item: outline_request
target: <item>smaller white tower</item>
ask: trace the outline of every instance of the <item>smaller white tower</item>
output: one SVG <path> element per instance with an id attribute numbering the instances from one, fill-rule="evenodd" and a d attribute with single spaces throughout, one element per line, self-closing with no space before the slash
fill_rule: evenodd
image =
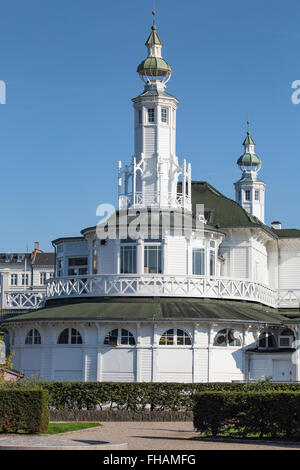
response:
<path id="1" fill-rule="evenodd" d="M 181 166 L 176 153 L 176 115 L 178 100 L 166 91 L 166 85 L 172 74 L 172 68 L 162 57 L 162 42 L 157 32 L 157 28 L 155 24 L 155 12 L 153 9 L 153 21 L 152 30 L 145 44 L 149 54 L 138 66 L 137 71 L 144 84 L 144 90 L 140 95 L 132 99 L 134 107 L 134 154 L 131 163 L 123 168 L 119 162 L 119 209 L 150 207 L 167 210 L 182 209 L 191 212 L 191 165 L 184 159 Z M 178 184 L 180 178 L 182 185 L 182 192 L 178 194 Z"/>
<path id="2" fill-rule="evenodd" d="M 244 153 L 236 162 L 243 173 L 241 179 L 234 184 L 236 193 L 236 200 L 247 212 L 256 217 L 262 222 L 264 223 L 265 192 L 266 184 L 258 178 L 258 173 L 262 165 L 262 161 L 255 153 L 255 143 L 250 132 L 250 123 L 248 120 L 248 129 L 247 136 L 243 143 L 244 149 L 245 149 Z"/>

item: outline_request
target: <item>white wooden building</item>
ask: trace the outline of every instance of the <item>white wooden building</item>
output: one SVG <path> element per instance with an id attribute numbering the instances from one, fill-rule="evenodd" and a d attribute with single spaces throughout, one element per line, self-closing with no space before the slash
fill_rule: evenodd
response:
<path id="1" fill-rule="evenodd" d="M 39 242 L 35 242 L 33 251 L 29 253 L 0 253 L 0 307 L 2 315 L 12 314 L 15 312 L 24 312 L 29 309 L 34 309 L 42 307 L 46 292 L 46 281 L 54 277 L 55 267 L 55 256 L 53 252 L 44 252 L 40 249 Z"/>
<path id="2" fill-rule="evenodd" d="M 134 157 L 125 165 L 118 163 L 119 209 L 100 226 L 83 229 L 79 237 L 54 239 L 56 255 L 56 277 L 47 281 L 47 292 L 44 308 L 7 320 L 4 324 L 10 335 L 10 347 L 15 353 L 13 365 L 27 375 L 38 373 L 47 380 L 94 381 L 155 381 L 196 382 L 257 380 L 269 376 L 275 381 L 299 381 L 300 229 L 283 229 L 278 221 L 270 227 L 264 223 L 266 185 L 258 177 L 262 159 L 255 154 L 255 144 L 249 128 L 244 143 L 244 154 L 237 160 L 243 176 L 235 183 L 236 201 L 227 198 L 207 182 L 192 180 L 191 165 L 176 156 L 176 116 L 178 100 L 166 92 L 166 83 L 173 73 L 171 67 L 161 56 L 162 43 L 154 25 L 146 44 L 149 56 L 138 66 L 138 73 L 145 85 L 142 93 L 133 99 L 134 115 Z"/>

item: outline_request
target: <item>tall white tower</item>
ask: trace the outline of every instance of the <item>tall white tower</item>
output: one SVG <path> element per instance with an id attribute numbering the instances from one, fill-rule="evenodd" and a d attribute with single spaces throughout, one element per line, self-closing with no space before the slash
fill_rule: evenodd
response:
<path id="1" fill-rule="evenodd" d="M 124 167 L 119 161 L 119 208 L 124 209 L 129 206 L 138 207 L 146 207 L 151 206 L 160 209 L 170 209 L 181 208 L 191 211 L 191 165 L 184 160 L 181 168 L 176 153 L 176 113 L 178 100 L 166 92 L 166 84 L 172 74 L 172 68 L 162 57 L 161 52 L 163 44 L 158 35 L 155 23 L 155 11 L 153 11 L 153 22 L 152 31 L 145 44 L 148 50 L 148 57 L 140 63 L 137 69 L 138 74 L 145 84 L 143 93 L 133 99 L 134 111 L 134 154 L 131 164 Z M 177 190 L 178 182 L 180 175 L 182 180 L 182 193 L 178 194 Z"/>
<path id="2" fill-rule="evenodd" d="M 252 215 L 255 216 L 264 223 L 265 190 L 266 184 L 258 178 L 258 173 L 262 165 L 262 161 L 255 153 L 255 143 L 250 132 L 250 123 L 248 120 L 248 129 L 247 136 L 243 143 L 244 149 L 244 154 L 238 159 L 237 164 L 243 173 L 241 179 L 234 184 L 236 193 L 236 201 L 248 212 Z"/>

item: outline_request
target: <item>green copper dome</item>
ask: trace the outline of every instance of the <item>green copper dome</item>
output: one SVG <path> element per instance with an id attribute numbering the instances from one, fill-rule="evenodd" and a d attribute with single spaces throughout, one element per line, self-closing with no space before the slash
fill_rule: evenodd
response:
<path id="1" fill-rule="evenodd" d="M 262 162 L 260 158 L 255 154 L 245 153 L 237 160 L 237 164 L 240 166 L 252 167 L 261 166 Z"/>
<path id="2" fill-rule="evenodd" d="M 157 77 L 158 76 L 165 76 L 169 74 L 172 74 L 172 69 L 170 65 L 163 59 L 158 57 L 148 57 L 140 63 L 137 69 L 137 71 L 140 75 L 153 76 Z"/>

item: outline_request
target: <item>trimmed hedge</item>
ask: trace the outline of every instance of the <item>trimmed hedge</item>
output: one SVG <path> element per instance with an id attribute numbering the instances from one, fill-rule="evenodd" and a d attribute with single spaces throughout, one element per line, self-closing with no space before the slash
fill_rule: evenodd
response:
<path id="1" fill-rule="evenodd" d="M 300 391 L 300 384 L 286 384 L 263 382 L 252 383 L 199 383 L 195 384 L 173 383 L 143 383 L 89 382 L 48 382 L 41 384 L 49 393 L 49 405 L 54 408 L 60 410 L 64 409 L 69 410 L 81 410 L 85 409 L 90 410 L 106 408 L 127 410 L 133 412 L 146 411 L 181 411 L 188 412 L 192 411 L 194 402 L 193 399 L 196 393 L 208 391 L 214 392 L 223 391 L 245 391 L 276 390 L 283 391 L 287 390 L 292 391 Z"/>
<path id="2" fill-rule="evenodd" d="M 47 390 L 31 390 L 14 387 L 0 387 L 0 432 L 15 432 L 22 430 L 28 433 L 41 432 L 46 432 L 48 428 L 49 418 L 49 411 L 48 406 L 49 398 Z"/>
<path id="3" fill-rule="evenodd" d="M 295 436 L 299 437 L 300 433 L 300 391 L 289 391 L 267 390 L 263 391 L 250 391 L 236 392 L 232 391 L 214 392 L 201 392 L 196 394 L 194 398 L 194 425 L 197 430 L 205 435 L 217 436 L 221 433 L 223 435 L 234 431 L 234 435 L 243 437 L 257 435 L 261 438 L 265 436 L 278 437 L 290 437 Z"/>

